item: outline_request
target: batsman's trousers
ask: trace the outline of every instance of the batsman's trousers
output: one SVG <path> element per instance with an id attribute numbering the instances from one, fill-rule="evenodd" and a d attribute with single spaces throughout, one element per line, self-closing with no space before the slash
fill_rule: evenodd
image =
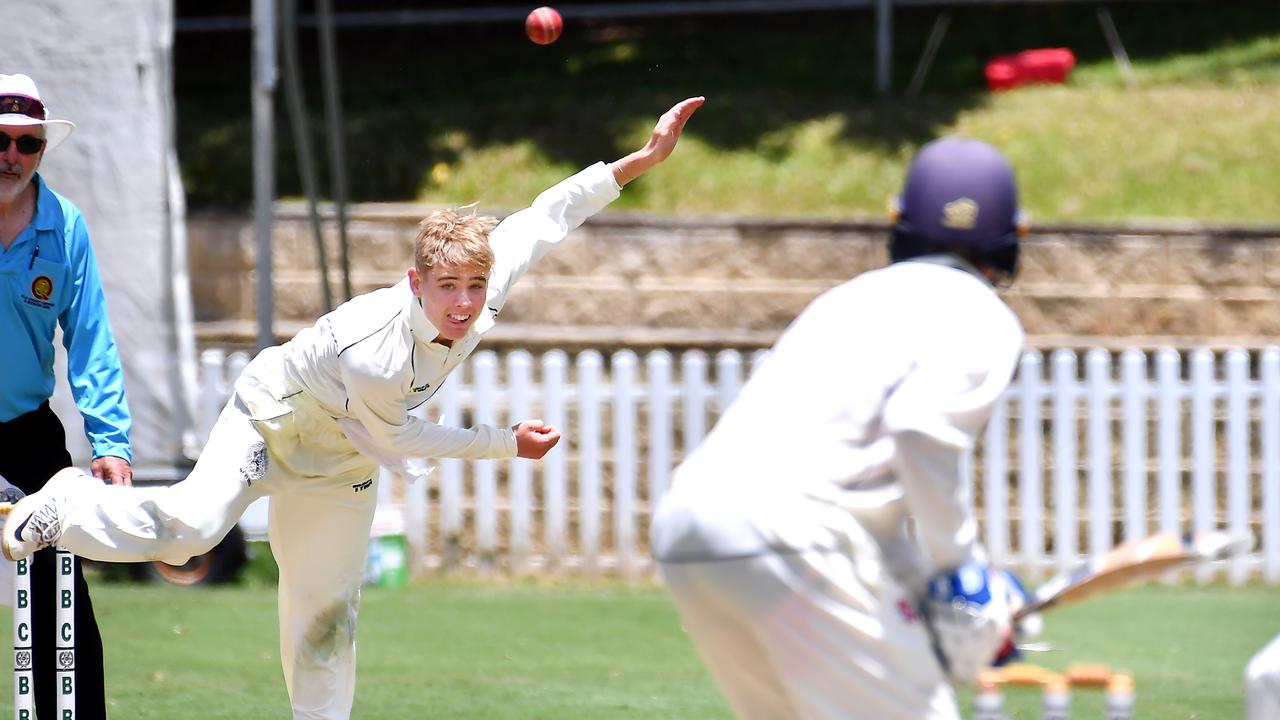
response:
<path id="1" fill-rule="evenodd" d="M 881 720 L 959 720 L 955 698 L 932 651 L 928 632 L 901 586 L 887 573 L 878 545 L 847 511 L 792 491 L 745 487 L 726 481 L 689 482 L 678 481 L 660 503 L 651 531 L 653 552 L 683 624 L 711 674 L 737 717 L 744 720 L 874 718 Z"/>
<path id="2" fill-rule="evenodd" d="M 0 475 L 27 494 L 38 491 L 50 476 L 73 462 L 66 448 L 64 427 L 46 402 L 36 410 L 0 424 Z M 57 627 L 57 578 L 54 549 L 34 553 L 31 563 L 32 642 L 34 695 L 37 714 L 41 717 L 57 718 L 56 665 L 54 661 Z M 76 652 L 76 716 L 82 720 L 98 720 L 106 718 L 102 642 L 80 563 L 76 563 L 74 609 Z"/>
<path id="3" fill-rule="evenodd" d="M 1245 720 L 1273 720 L 1280 717 L 1280 634 L 1266 646 L 1255 654 L 1246 667 L 1245 678 Z"/>
<path id="4" fill-rule="evenodd" d="M 295 720 L 344 720 L 350 716 L 355 684 L 355 628 L 368 539 L 377 497 L 377 466 L 354 450 L 333 420 L 301 394 L 289 401 L 288 412 L 270 418 L 254 417 L 238 391 L 225 407 L 191 475 L 170 487 L 129 488 L 103 487 L 71 506 L 62 544 L 81 556 L 112 561 L 160 560 L 178 564 L 215 546 L 255 499 L 270 494 L 269 534 L 272 551 L 279 567 L 278 604 L 281 660 Z"/>

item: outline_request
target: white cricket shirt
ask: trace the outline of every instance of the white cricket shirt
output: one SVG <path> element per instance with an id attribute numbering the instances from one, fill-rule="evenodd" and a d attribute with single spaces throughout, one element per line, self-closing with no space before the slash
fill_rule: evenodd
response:
<path id="1" fill-rule="evenodd" d="M 256 420 L 277 417 L 305 406 L 316 406 L 339 422 L 358 449 L 385 465 L 402 458 L 515 458 L 516 441 L 511 429 L 479 425 L 471 428 L 446 427 L 412 416 L 409 411 L 430 399 L 454 368 L 470 355 L 484 334 L 494 325 L 512 287 L 530 265 L 558 244 L 568 233 L 619 196 L 620 189 L 608 164 L 597 163 L 538 195 L 530 207 L 506 217 L 489 235 L 496 261 L 489 280 L 486 305 L 466 336 L 447 346 L 433 341 L 440 333 L 428 321 L 407 280 L 354 298 L 327 314 L 280 347 L 264 350 L 246 369 L 235 387 Z M 303 393 L 313 402 L 301 403 L 294 398 Z M 352 431 L 352 419 L 361 426 Z"/>
<path id="2" fill-rule="evenodd" d="M 912 515 L 925 560 L 940 570 L 978 556 L 975 522 L 962 486 L 959 467 L 962 454 L 971 447 L 1012 377 L 1025 339 L 1019 320 L 984 279 L 962 262 L 946 256 L 932 256 L 865 273 L 819 296 L 796 318 L 705 439 L 676 471 L 674 482 L 781 483 L 848 508 L 892 556 L 906 534 L 906 518 Z M 912 581 L 919 581 L 928 568 L 911 568 Z"/>

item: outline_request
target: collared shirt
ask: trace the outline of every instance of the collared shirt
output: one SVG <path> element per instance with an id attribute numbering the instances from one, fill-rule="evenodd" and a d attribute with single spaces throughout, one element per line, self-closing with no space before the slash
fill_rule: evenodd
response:
<path id="1" fill-rule="evenodd" d="M 132 460 L 129 432 L 132 422 L 125 394 L 121 362 L 109 322 L 97 264 L 82 215 L 72 203 L 49 188 L 38 173 L 32 178 L 38 195 L 32 221 L 0 255 L 0 341 L 3 345 L 4 370 L 0 374 L 0 421 L 8 421 L 38 408 L 53 395 L 54 385 L 54 327 L 61 326 L 68 355 L 68 380 L 95 457 L 114 456 Z"/>
<path id="2" fill-rule="evenodd" d="M 495 322 L 513 285 L 535 261 L 556 246 L 568 233 L 619 196 L 620 190 L 607 163 L 597 163 L 538 195 L 530 207 L 506 218 L 489 234 L 496 261 L 489 278 L 486 303 L 467 335 L 447 346 L 435 341 L 440 332 L 431 325 L 407 281 L 362 295 L 342 304 L 274 352 L 264 351 L 246 370 L 237 383 L 237 391 L 255 418 L 262 419 L 293 411 L 288 396 L 305 392 L 334 419 L 357 421 L 367 432 L 346 434 L 355 443 L 375 445 L 377 452 L 357 447 L 384 464 L 397 457 L 507 458 L 516 456 L 516 441 L 510 429 L 481 426 L 469 428 L 444 427 L 409 414 L 432 397 L 451 372 L 468 357 Z"/>
<path id="3" fill-rule="evenodd" d="M 989 284 L 970 265 L 951 258 L 929 257 L 906 261 L 860 275 L 815 299 L 793 322 L 701 444 L 676 471 L 674 482 L 781 483 L 849 510 L 886 549 L 891 565 L 898 565 L 888 548 L 900 543 L 908 516 L 915 518 L 917 549 L 934 570 L 953 567 L 981 556 L 976 525 L 963 488 L 961 464 L 1013 376 L 1025 338 L 1021 324 Z M 914 582 L 922 582 L 930 568 L 893 567 Z"/>

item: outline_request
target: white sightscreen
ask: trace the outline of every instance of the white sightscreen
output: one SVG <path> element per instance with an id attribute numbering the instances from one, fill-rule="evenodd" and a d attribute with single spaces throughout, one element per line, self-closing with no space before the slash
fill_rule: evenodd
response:
<path id="1" fill-rule="evenodd" d="M 113 327 L 124 363 L 126 389 L 133 413 L 134 466 L 139 476 L 165 477 L 184 464 L 183 435 L 191 426 L 190 396 L 194 391 L 194 345 L 186 264 L 183 197 L 173 147 L 172 46 L 173 0 L 41 0 L 4 4 L 4 23 L 11 28 L 0 51 L 0 73 L 22 72 L 34 77 L 53 117 L 72 120 L 78 127 L 67 141 L 47 152 L 40 171 L 51 187 L 70 199 L 84 213 L 101 271 Z M 87 464 L 90 453 L 81 421 L 65 381 L 65 360 L 60 353 L 54 408 L 67 427 L 69 443 L 77 464 Z"/>

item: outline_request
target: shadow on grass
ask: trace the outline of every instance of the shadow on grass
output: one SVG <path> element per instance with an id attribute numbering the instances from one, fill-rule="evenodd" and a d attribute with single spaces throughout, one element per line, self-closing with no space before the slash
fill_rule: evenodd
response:
<path id="1" fill-rule="evenodd" d="M 770 154 L 769 135 L 812 119 L 838 117 L 844 138 L 861 146 L 891 150 L 917 146 L 953 124 L 959 114 L 985 101 L 982 67 L 993 56 L 1030 47 L 1070 46 L 1084 65 L 1112 62 L 1092 4 L 1049 6 L 1003 5 L 956 8 L 921 99 L 879 98 L 874 91 L 874 22 L 870 12 L 808 13 L 570 24 L 560 42 L 544 48 L 525 41 L 520 26 L 409 27 L 343 30 L 338 36 L 352 200 L 409 200 L 430 187 L 430 168 L 481 148 L 528 141 L 549 160 L 576 166 L 630 152 L 638 134 L 677 99 L 701 93 L 712 99 L 689 132 L 713 147 Z M 250 39 L 247 33 L 182 33 L 175 42 L 180 157 L 191 204 L 242 204 L 251 198 Z M 1111 11 L 1130 56 L 1137 65 L 1187 53 L 1205 52 L 1280 33 L 1280 17 L 1269 3 L 1119 3 Z M 912 9 L 894 13 L 894 87 L 907 85 L 938 10 Z M 322 185 L 326 185 L 318 64 L 314 33 L 303 29 L 300 48 Z M 283 95 L 277 99 L 277 166 L 280 195 L 300 194 Z M 1244 72 L 1276 71 L 1280 58 L 1252 59 Z"/>

